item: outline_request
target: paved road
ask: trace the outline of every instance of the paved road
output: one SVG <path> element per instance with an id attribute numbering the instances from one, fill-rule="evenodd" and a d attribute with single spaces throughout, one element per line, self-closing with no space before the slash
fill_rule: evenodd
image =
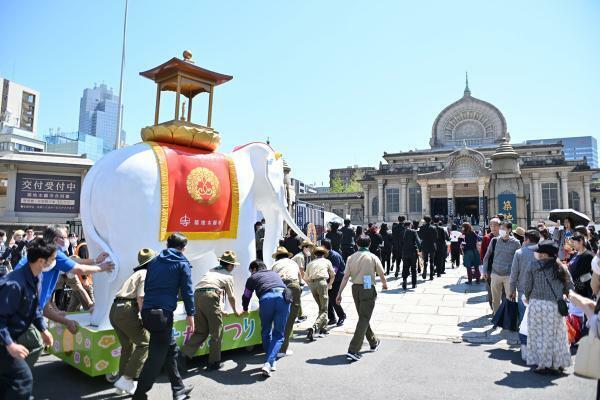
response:
<path id="1" fill-rule="evenodd" d="M 384 339 L 380 350 L 376 353 L 366 352 L 361 361 L 349 365 L 344 356 L 350 337 L 340 332 L 307 345 L 300 337 L 291 345 L 296 354 L 280 361 L 278 370 L 267 381 L 262 377 L 259 370 L 265 356 L 258 351 L 250 352 L 243 350 L 225 353 L 225 367 L 223 371 L 209 372 L 198 369 L 206 363 L 204 356 L 193 361 L 193 368 L 185 378 L 186 384 L 195 384 L 192 399 L 230 400 L 239 399 L 355 399 L 440 399 L 449 400 L 486 399 L 526 399 L 530 400 L 565 399 L 594 400 L 596 382 L 577 378 L 572 373 L 572 366 L 564 376 L 538 376 L 523 365 L 517 352 L 501 343 L 494 346 L 434 341 L 418 341 L 403 339 Z M 44 356 L 34 369 L 35 399 L 101 399 L 112 398 L 113 387 L 101 378 L 90 378 L 51 356 Z M 150 394 L 150 399 L 171 399 L 169 386 L 162 377 L 161 382 L 154 387 Z"/>

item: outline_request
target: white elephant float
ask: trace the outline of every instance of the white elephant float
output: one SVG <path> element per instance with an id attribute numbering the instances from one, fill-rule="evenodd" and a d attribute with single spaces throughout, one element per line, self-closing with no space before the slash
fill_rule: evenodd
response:
<path id="1" fill-rule="evenodd" d="M 109 153 L 96 163 L 85 178 L 81 196 L 81 215 L 85 236 L 92 256 L 106 250 L 115 264 L 114 272 L 96 274 L 94 278 L 96 301 L 90 324 L 102 328 L 110 328 L 108 313 L 116 292 L 130 275 L 133 267 L 137 265 L 137 253 L 140 248 L 149 247 L 159 251 L 165 247 L 165 242 L 159 239 L 160 210 L 161 206 L 161 185 L 159 167 L 154 153 L 149 143 L 141 143 Z M 216 257 L 226 250 L 235 250 L 241 265 L 233 271 L 238 301 L 249 273 L 248 268 L 249 262 L 255 258 L 255 243 L 254 224 L 258 210 L 262 213 L 266 221 L 264 244 L 264 252 L 267 265 L 271 265 L 270 254 L 275 249 L 282 232 L 284 221 L 305 238 L 287 211 L 284 182 L 283 161 L 267 144 L 251 143 L 228 154 L 235 164 L 239 189 L 239 213 L 237 235 L 236 239 L 190 240 L 185 254 L 193 266 L 192 275 L 194 286 L 207 270 L 216 265 Z"/>

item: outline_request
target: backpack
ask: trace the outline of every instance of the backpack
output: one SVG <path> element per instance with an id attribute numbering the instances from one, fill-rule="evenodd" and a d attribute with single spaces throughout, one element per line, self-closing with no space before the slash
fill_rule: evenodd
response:
<path id="1" fill-rule="evenodd" d="M 493 237 L 491 242 L 490 244 L 492 248 L 490 256 L 488 259 L 487 267 L 486 270 L 489 275 L 491 273 L 494 257 L 495 248 L 496 248 L 497 237 Z"/>

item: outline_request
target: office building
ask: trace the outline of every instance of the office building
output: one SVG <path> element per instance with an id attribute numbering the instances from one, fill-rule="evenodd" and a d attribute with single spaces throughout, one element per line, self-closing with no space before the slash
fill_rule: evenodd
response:
<path id="1" fill-rule="evenodd" d="M 102 138 L 77 132 L 72 132 L 68 133 L 59 131 L 55 132 L 51 131 L 48 135 L 45 136 L 47 152 L 77 155 L 82 155 L 94 161 L 98 161 L 104 154 L 104 141 Z"/>
<path id="2" fill-rule="evenodd" d="M 104 151 L 107 152 L 115 148 L 116 135 L 118 122 L 118 116 L 119 98 L 113 94 L 112 89 L 110 89 L 104 84 L 90 88 L 85 88 L 80 103 L 79 126 L 78 132 L 81 134 L 94 136 L 102 139 L 104 144 Z M 123 131 L 120 142 L 125 143 L 125 135 Z"/>
<path id="3" fill-rule="evenodd" d="M 555 144 L 559 142 L 562 143 L 564 155 L 566 160 L 577 160 L 585 158 L 587 161 L 589 166 L 593 168 L 598 168 L 599 164 L 598 159 L 598 147 L 596 138 L 591 136 L 581 136 L 577 137 L 569 137 L 546 139 L 539 139 L 527 140 L 525 144 Z"/>

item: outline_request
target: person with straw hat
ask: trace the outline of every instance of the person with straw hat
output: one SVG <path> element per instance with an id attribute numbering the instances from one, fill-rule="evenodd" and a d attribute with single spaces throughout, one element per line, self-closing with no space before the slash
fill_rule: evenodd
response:
<path id="1" fill-rule="evenodd" d="M 220 265 L 208 271 L 199 282 L 196 287 L 194 297 L 196 310 L 195 319 L 195 331 L 189 339 L 181 348 L 183 355 L 190 358 L 194 356 L 198 349 L 210 334 L 208 370 L 217 370 L 222 367 L 221 358 L 221 345 L 223 333 L 223 322 L 221 304 L 221 294 L 225 292 L 232 310 L 239 317 L 242 313 L 237 311 L 234 293 L 234 280 L 231 273 L 235 267 L 239 265 L 235 252 L 226 250 L 218 259 Z"/>
<path id="2" fill-rule="evenodd" d="M 288 349 L 289 345 L 289 339 L 292 333 L 293 327 L 299 311 L 301 302 L 301 296 L 302 290 L 300 286 L 300 282 L 302 278 L 298 264 L 290 259 L 292 255 L 285 247 L 280 246 L 272 256 L 275 260 L 271 270 L 278 273 L 284 283 L 291 292 L 292 301 L 290 304 L 290 309 L 285 328 L 284 341 L 277 356 L 281 357 L 294 354 L 292 350 Z"/>
<path id="3" fill-rule="evenodd" d="M 315 334 L 327 334 L 328 310 L 328 292 L 332 287 L 334 281 L 335 275 L 332 264 L 327 258 L 329 252 L 326 248 L 319 246 L 313 251 L 316 258 L 307 265 L 304 279 L 309 286 L 312 294 L 318 306 L 319 313 L 312 327 L 307 330 L 307 339 L 313 342 Z"/>
<path id="4" fill-rule="evenodd" d="M 306 267 L 313 259 L 313 251 L 315 246 L 312 242 L 308 240 L 303 240 L 300 245 L 301 251 L 293 256 L 292 260 L 298 264 L 302 278 L 300 281 L 301 288 L 304 284 L 303 280 Z M 300 303 L 297 320 L 300 322 L 307 320 L 307 316 L 303 315 L 301 302 Z"/>
<path id="5" fill-rule="evenodd" d="M 121 353 L 119 363 L 119 378 L 114 384 L 117 394 L 134 394 L 137 384 L 136 379 L 138 378 L 148 354 L 149 334 L 143 327 L 140 312 L 143 304 L 144 292 L 144 285 L 147 269 L 147 264 L 156 257 L 155 250 L 144 248 L 138 251 L 138 265 L 134 267 L 132 275 L 126 280 L 117 293 L 109 313 L 109 318 L 121 345 Z"/>

